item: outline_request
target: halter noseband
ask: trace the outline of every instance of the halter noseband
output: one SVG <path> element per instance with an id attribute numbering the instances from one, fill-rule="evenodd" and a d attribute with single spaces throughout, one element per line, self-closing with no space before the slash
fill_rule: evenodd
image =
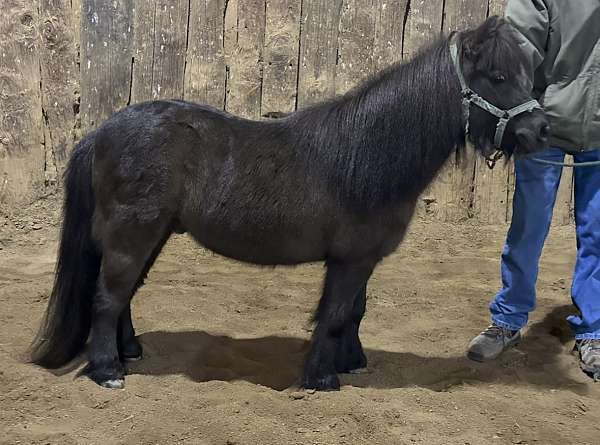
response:
<path id="1" fill-rule="evenodd" d="M 463 75 L 458 54 L 457 34 L 451 38 L 450 47 L 450 55 L 461 86 L 463 117 L 465 120 L 465 134 L 470 136 L 469 120 L 470 110 L 470 105 L 473 104 L 486 111 L 499 119 L 496 128 L 494 139 L 494 147 L 496 151 L 492 156 L 486 158 L 486 162 L 489 168 L 493 168 L 496 162 L 502 157 L 503 153 L 501 145 L 505 130 L 509 120 L 520 114 L 526 112 L 530 112 L 537 108 L 542 109 L 537 100 L 532 99 L 519 105 L 507 110 L 500 109 L 483 98 L 471 89 L 468 86 Z"/>

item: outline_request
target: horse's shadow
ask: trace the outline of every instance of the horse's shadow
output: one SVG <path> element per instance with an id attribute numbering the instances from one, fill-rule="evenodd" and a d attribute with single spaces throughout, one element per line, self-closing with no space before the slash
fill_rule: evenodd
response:
<path id="1" fill-rule="evenodd" d="M 456 385 L 490 383 L 523 384 L 539 385 L 551 388 L 566 388 L 578 393 L 585 393 L 589 388 L 585 379 L 578 371 L 575 358 L 570 356 L 565 345 L 570 339 L 569 327 L 564 320 L 564 315 L 572 311 L 572 306 L 562 306 L 553 310 L 542 321 L 531 325 L 520 348 L 508 352 L 495 362 L 481 364 L 470 361 L 464 355 L 449 357 L 422 356 L 412 353 L 393 352 L 373 349 L 364 349 L 369 361 L 369 373 L 342 376 L 342 383 L 360 387 L 393 388 L 412 386 L 424 387 L 438 391 L 447 390 Z M 299 381 L 303 359 L 308 349 L 309 342 L 299 338 L 274 336 L 238 339 L 197 331 L 169 332 L 156 331 L 143 334 L 139 337 L 145 349 L 144 360 L 129 365 L 130 374 L 159 375 L 183 374 L 198 382 L 214 380 L 229 381 L 241 380 L 280 390 L 295 386 Z"/>

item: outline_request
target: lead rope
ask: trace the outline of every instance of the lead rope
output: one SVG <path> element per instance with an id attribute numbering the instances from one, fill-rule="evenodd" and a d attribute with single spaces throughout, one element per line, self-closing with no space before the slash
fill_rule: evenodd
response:
<path id="1" fill-rule="evenodd" d="M 529 159 L 538 163 L 556 166 L 572 168 L 585 167 L 600 166 L 600 161 L 594 161 L 571 163 L 566 163 L 546 160 L 534 157 L 532 157 Z"/>

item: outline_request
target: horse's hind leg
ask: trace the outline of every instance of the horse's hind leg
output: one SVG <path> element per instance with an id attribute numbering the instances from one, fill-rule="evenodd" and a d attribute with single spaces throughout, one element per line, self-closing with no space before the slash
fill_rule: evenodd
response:
<path id="1" fill-rule="evenodd" d="M 136 337 L 135 331 L 132 320 L 131 309 L 131 303 L 129 302 L 119 317 L 118 326 L 117 338 L 119 355 L 122 361 L 136 361 L 141 359 L 143 354 L 142 346 Z M 143 284 L 146 277 L 150 269 L 154 263 L 162 248 L 170 235 L 171 234 L 167 232 L 164 238 L 154 249 L 151 255 L 146 262 L 145 266 L 130 296 L 130 301 L 138 290 Z"/>
<path id="2" fill-rule="evenodd" d="M 146 268 L 146 263 L 159 243 L 163 240 L 166 226 L 156 221 L 154 223 L 141 226 L 137 224 L 125 225 L 121 224 L 109 225 L 104 228 L 101 242 L 102 248 L 102 260 L 96 294 L 93 302 L 92 323 L 88 356 L 89 362 L 84 371 L 92 380 L 103 386 L 113 388 L 123 388 L 124 368 L 119 358 L 117 343 L 117 335 L 119 319 L 122 313 L 126 310 L 139 279 Z"/>
<path id="3" fill-rule="evenodd" d="M 334 390 L 339 389 L 339 380 L 336 373 L 336 353 L 340 344 L 340 337 L 344 332 L 346 324 L 351 320 L 355 300 L 358 293 L 365 287 L 375 265 L 376 261 L 367 261 L 350 264 L 332 261 L 328 261 L 323 294 L 315 318 L 317 325 L 314 331 L 312 345 L 305 363 L 303 382 L 303 387 L 321 390 Z"/>
<path id="4" fill-rule="evenodd" d="M 366 309 L 366 283 L 356 294 L 350 318 L 346 323 L 341 334 L 335 360 L 336 369 L 338 373 L 351 373 L 367 367 L 367 361 L 359 337 L 359 328 Z"/>

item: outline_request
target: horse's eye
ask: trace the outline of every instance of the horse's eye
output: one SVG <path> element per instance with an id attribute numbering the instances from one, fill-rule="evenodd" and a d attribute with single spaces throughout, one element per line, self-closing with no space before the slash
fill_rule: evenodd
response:
<path id="1" fill-rule="evenodd" d="M 501 83 L 505 81 L 506 80 L 504 75 L 500 73 L 498 73 L 494 75 L 494 82 L 499 83 Z"/>

